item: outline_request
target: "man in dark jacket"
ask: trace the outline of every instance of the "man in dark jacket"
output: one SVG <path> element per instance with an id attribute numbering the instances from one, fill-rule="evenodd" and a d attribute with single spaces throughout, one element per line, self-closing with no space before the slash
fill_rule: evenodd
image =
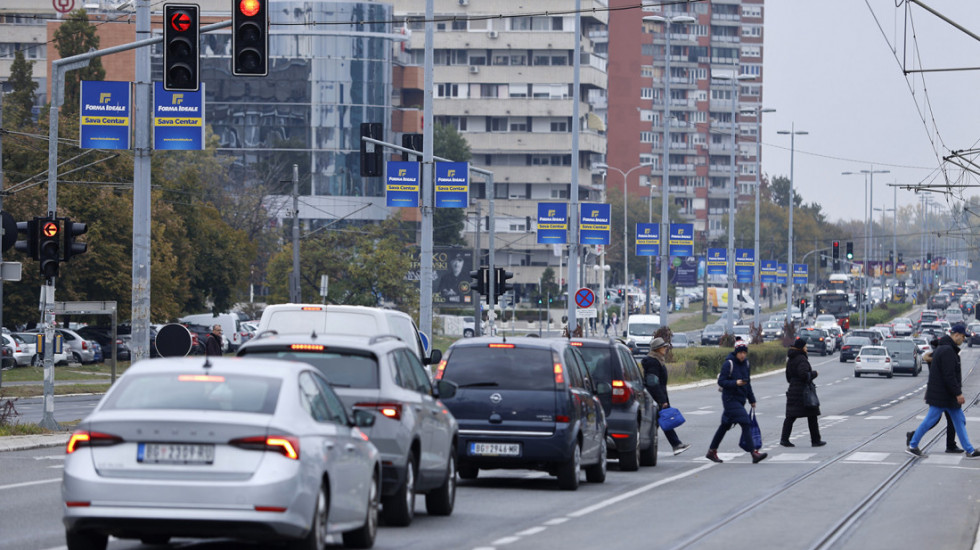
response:
<path id="1" fill-rule="evenodd" d="M 956 443 L 956 434 L 953 422 L 947 411 L 942 414 L 946 420 L 946 453 L 953 454 L 964 453 L 963 449 L 958 447 Z M 929 364 L 932 360 L 932 350 L 923 355 L 922 362 Z M 906 433 L 906 445 L 910 446 L 911 439 L 915 431 L 910 431 Z M 930 347 L 934 350 L 939 346 L 939 339 L 934 339 L 929 342 Z M 926 431 L 928 431 L 935 427 L 936 424 L 932 424 Z"/>
<path id="2" fill-rule="evenodd" d="M 807 342 L 802 338 L 796 338 L 792 347 L 787 352 L 788 357 L 785 371 L 785 375 L 789 385 L 786 395 L 786 416 L 783 425 L 780 444 L 785 447 L 796 447 L 790 440 L 793 424 L 797 418 L 806 417 L 810 433 L 812 446 L 817 447 L 827 444 L 820 437 L 817 418 L 820 414 L 819 406 L 813 407 L 807 407 L 804 402 L 804 391 L 818 375 L 809 364 L 806 346 Z"/>
<path id="3" fill-rule="evenodd" d="M 651 343 L 650 353 L 640 361 L 645 375 L 645 385 L 661 409 L 670 407 L 667 391 L 668 372 L 664 362 L 668 345 L 663 338 L 657 337 Z M 681 442 L 674 429 L 663 431 L 673 450 L 673 454 L 677 455 L 688 449 L 690 445 Z M 656 379 L 649 375 L 655 375 Z"/>
<path id="4" fill-rule="evenodd" d="M 220 324 L 215 324 L 212 329 L 211 333 L 207 337 L 205 343 L 205 356 L 222 356 L 222 334 L 223 330 Z"/>
<path id="5" fill-rule="evenodd" d="M 972 446 L 967 435 L 964 414 L 960 406 L 966 402 L 962 392 L 962 379 L 959 348 L 966 336 L 966 328 L 962 323 L 958 323 L 950 329 L 950 333 L 940 338 L 938 347 L 934 350 L 929 375 L 925 397 L 929 409 L 925 417 L 914 433 L 905 451 L 916 457 L 926 456 L 918 447 L 920 441 L 928 429 L 936 423 L 944 412 L 948 413 L 953 422 L 957 436 L 966 453 L 966 458 L 980 458 L 980 452 Z"/>
<path id="6" fill-rule="evenodd" d="M 747 400 L 753 409 L 756 407 L 756 400 L 750 382 L 750 367 L 747 357 L 748 350 L 747 343 L 742 340 L 736 340 L 733 352 L 729 354 L 722 366 L 718 381 L 722 394 L 723 412 L 720 425 L 713 437 L 706 458 L 717 463 L 724 462 L 717 454 L 717 450 L 725 434 L 736 424 L 740 425 L 743 434 L 738 445 L 744 450 L 751 453 L 753 463 L 757 463 L 766 458 L 768 453 L 762 453 L 751 445 L 751 419 L 744 407 Z"/>

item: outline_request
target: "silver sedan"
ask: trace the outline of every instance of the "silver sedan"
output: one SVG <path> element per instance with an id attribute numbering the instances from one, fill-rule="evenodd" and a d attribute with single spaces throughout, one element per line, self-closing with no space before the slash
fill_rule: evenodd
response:
<path id="1" fill-rule="evenodd" d="M 224 537 L 264 542 L 285 542 L 290 548 L 322 549 L 329 533 L 341 533 L 346 546 L 367 548 L 373 545 L 377 529 L 381 474 L 379 453 L 360 428 L 373 425 L 373 413 L 355 410 L 351 419 L 323 376 L 309 365 L 282 360 L 214 358 L 147 359 L 132 366 L 101 400 L 94 411 L 80 423 L 68 442 L 62 489 L 64 518 L 68 550 L 106 548 L 108 535 L 155 544 L 165 543 L 172 537 Z"/>

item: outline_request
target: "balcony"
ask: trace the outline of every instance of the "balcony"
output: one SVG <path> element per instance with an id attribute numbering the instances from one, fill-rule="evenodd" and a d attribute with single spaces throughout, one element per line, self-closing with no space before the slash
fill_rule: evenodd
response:
<path id="1" fill-rule="evenodd" d="M 396 64 L 393 68 L 393 88 L 424 90 L 424 67 L 416 65 L 401 66 Z"/>
<path id="2" fill-rule="evenodd" d="M 514 154 L 537 153 L 567 153 L 571 147 L 571 133 L 492 132 L 486 133 L 464 132 L 463 136 L 467 141 L 474 154 L 486 154 L 501 153 Z M 579 144 L 580 151 L 587 151 L 606 154 L 606 137 L 595 132 L 581 130 Z"/>
<path id="3" fill-rule="evenodd" d="M 437 83 L 447 82 L 460 83 L 473 83 L 532 82 L 542 84 L 567 84 L 572 81 L 573 66 L 538 66 L 488 65 L 480 66 L 476 74 L 470 72 L 470 65 L 451 65 L 449 66 L 435 66 L 434 71 L 434 78 Z M 606 72 L 591 65 L 582 65 L 580 69 L 580 82 L 583 88 L 590 88 L 606 89 L 608 81 Z"/>
<path id="4" fill-rule="evenodd" d="M 554 99 L 542 98 L 440 98 L 435 103 L 435 114 L 441 116 L 477 116 L 552 117 L 564 117 L 571 116 L 574 101 L 570 98 L 558 98 Z M 583 116 L 591 110 L 588 104 L 580 101 L 579 108 L 580 112 Z"/>

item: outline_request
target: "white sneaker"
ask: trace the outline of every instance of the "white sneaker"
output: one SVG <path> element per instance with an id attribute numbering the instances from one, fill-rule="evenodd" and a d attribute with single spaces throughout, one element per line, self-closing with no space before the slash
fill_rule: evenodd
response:
<path id="1" fill-rule="evenodd" d="M 682 443 L 677 446 L 673 448 L 673 455 L 678 455 L 689 449 L 691 445 Z"/>

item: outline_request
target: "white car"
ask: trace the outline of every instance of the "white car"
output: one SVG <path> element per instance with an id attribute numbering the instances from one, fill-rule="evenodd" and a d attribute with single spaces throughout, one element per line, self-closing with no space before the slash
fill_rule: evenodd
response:
<path id="1" fill-rule="evenodd" d="M 885 376 L 887 378 L 893 378 L 893 368 L 892 361 L 887 349 L 883 346 L 863 346 L 855 359 L 855 367 L 854 374 L 855 378 L 859 378 L 863 374 L 876 374 Z"/>
<path id="2" fill-rule="evenodd" d="M 17 367 L 30 366 L 35 352 L 35 348 L 36 344 L 30 344 L 23 338 L 17 335 L 3 333 L 3 345 L 10 347 L 13 351 L 13 355 Z"/>
<path id="3" fill-rule="evenodd" d="M 835 315 L 826 314 L 822 314 L 817 316 L 813 324 L 814 327 L 819 328 L 825 329 L 831 326 L 837 325 L 837 321 Z"/>

